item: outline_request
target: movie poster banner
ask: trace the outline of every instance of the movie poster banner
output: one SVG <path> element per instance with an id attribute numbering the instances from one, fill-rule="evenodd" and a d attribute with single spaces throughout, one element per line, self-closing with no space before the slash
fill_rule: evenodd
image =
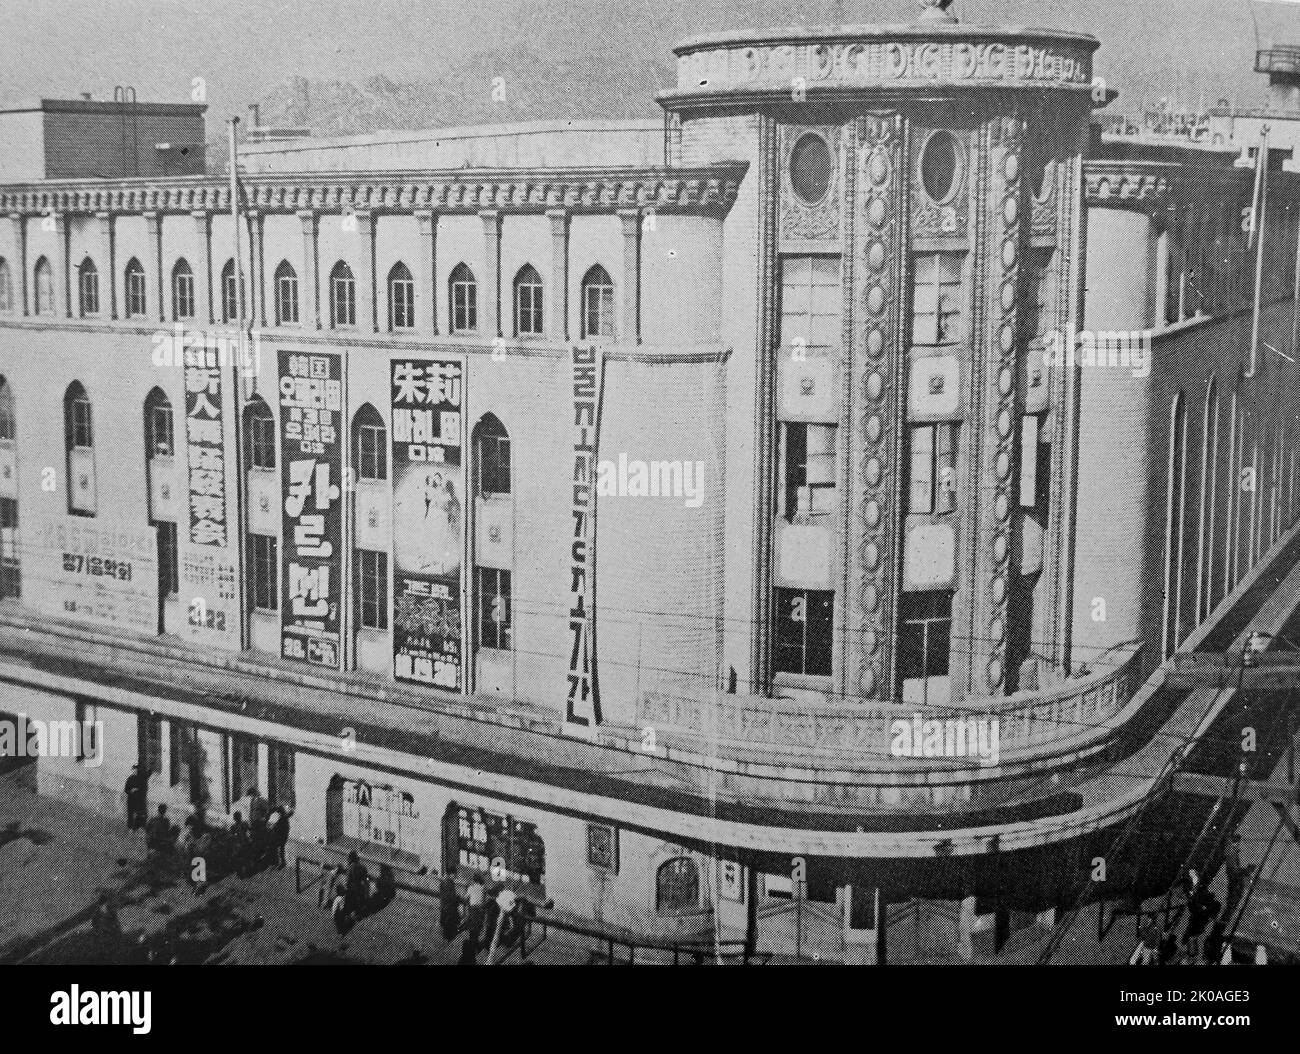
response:
<path id="1" fill-rule="evenodd" d="M 229 469 L 235 467 L 225 453 L 231 436 L 225 428 L 223 370 L 229 366 L 223 348 L 187 343 L 183 347 L 183 373 L 185 389 L 185 436 L 187 467 L 188 536 L 180 546 L 180 583 L 186 609 L 184 636 L 197 643 L 236 650 L 240 648 L 239 591 L 237 563 L 228 527 Z"/>
<path id="2" fill-rule="evenodd" d="M 151 528 L 110 524 L 81 516 L 36 516 L 23 524 L 22 553 L 23 572 L 40 585 L 24 593 L 24 601 L 43 613 L 151 635 L 158 633 L 158 584 L 156 532 Z"/>
<path id="3" fill-rule="evenodd" d="M 341 665 L 342 557 L 343 536 L 342 467 L 342 385 L 340 356 L 332 353 L 280 351 L 278 356 L 283 510 L 282 601 L 281 653 L 284 658 L 337 669 Z"/>
<path id="4" fill-rule="evenodd" d="M 573 452 L 571 486 L 573 532 L 570 556 L 569 666 L 567 678 L 566 724 L 588 728 L 601 723 L 595 647 L 595 559 L 596 475 L 598 460 L 598 437 L 603 381 L 603 355 L 598 347 L 573 347 L 570 353 L 573 437 Z"/>
<path id="5" fill-rule="evenodd" d="M 398 680 L 413 681 L 453 691 L 462 690 L 463 639 L 461 602 L 464 559 L 465 460 L 462 454 L 463 364 L 455 359 L 419 360 L 401 359 L 391 363 L 394 601 L 393 621 L 394 675 Z"/>

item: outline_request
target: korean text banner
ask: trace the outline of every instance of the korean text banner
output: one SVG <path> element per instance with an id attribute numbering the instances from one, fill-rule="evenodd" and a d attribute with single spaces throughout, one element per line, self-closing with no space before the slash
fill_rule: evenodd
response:
<path id="1" fill-rule="evenodd" d="M 319 666 L 338 668 L 341 662 L 342 560 L 342 387 L 340 358 L 337 354 L 279 351 L 279 385 L 283 519 L 281 656 Z"/>
<path id="2" fill-rule="evenodd" d="M 464 558 L 463 514 L 465 498 L 464 460 L 462 454 L 463 365 L 457 360 L 397 360 L 392 363 L 392 431 L 394 598 L 393 635 L 395 677 L 459 692 L 462 686 L 462 622 L 461 599 Z"/>
<path id="3" fill-rule="evenodd" d="M 25 575 L 30 574 L 40 586 L 30 591 L 32 606 L 47 615 L 77 619 L 149 635 L 158 633 L 158 582 L 156 533 L 153 529 L 106 523 L 70 515 L 36 517 L 24 526 L 22 548 Z"/>

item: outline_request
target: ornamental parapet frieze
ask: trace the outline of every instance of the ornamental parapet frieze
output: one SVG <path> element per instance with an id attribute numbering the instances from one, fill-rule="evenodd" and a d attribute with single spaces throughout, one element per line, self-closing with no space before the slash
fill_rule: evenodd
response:
<path id="1" fill-rule="evenodd" d="M 296 212 L 300 210 L 410 212 L 419 209 L 474 212 L 485 209 L 535 213 L 558 207 L 578 211 L 605 212 L 627 207 L 690 213 L 725 213 L 731 208 L 748 166 L 739 162 L 695 168 L 543 170 L 498 170 L 308 175 L 249 175 L 240 179 L 246 207 L 266 212 Z M 76 180 L 0 187 L 0 212 L 21 214 L 68 213 L 74 214 L 159 212 L 230 211 L 229 183 L 224 176 L 141 181 Z"/>

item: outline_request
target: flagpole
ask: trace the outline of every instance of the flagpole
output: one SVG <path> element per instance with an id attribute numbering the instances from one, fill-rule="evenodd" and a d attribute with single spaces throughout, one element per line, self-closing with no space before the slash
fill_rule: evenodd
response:
<path id="1" fill-rule="evenodd" d="M 1252 314 L 1252 328 L 1250 348 L 1250 366 L 1244 375 L 1247 379 L 1255 377 L 1257 362 L 1257 349 L 1259 336 L 1264 252 L 1269 150 L 1268 146 L 1269 126 L 1264 125 L 1261 132 L 1261 144 L 1256 158 L 1257 171 L 1258 203 L 1252 214 L 1252 238 L 1255 242 L 1256 252 L 1255 281 Z"/>
<path id="2" fill-rule="evenodd" d="M 233 429 L 233 444 L 236 464 L 235 479 L 236 511 L 234 519 L 236 534 L 239 573 L 242 577 L 239 610 L 240 646 L 244 651 L 250 647 L 250 599 L 247 595 L 250 577 L 248 573 L 244 525 L 245 485 L 245 468 L 242 454 L 241 367 L 247 351 L 244 324 L 245 311 L 241 253 L 237 142 L 236 133 L 239 117 L 235 116 L 228 121 L 230 192 L 234 247 L 237 319 L 238 334 L 231 372 L 232 380 L 231 391 L 234 414 Z"/>

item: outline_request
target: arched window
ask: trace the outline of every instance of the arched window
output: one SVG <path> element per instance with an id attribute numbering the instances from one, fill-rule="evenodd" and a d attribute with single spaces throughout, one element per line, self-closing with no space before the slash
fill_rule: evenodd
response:
<path id="1" fill-rule="evenodd" d="M 173 320 L 193 319 L 195 313 L 194 279 L 192 271 L 186 260 L 182 258 L 177 260 L 172 271 L 172 308 Z"/>
<path id="2" fill-rule="evenodd" d="M 511 492 L 510 440 L 507 431 L 497 417 L 488 412 L 475 426 L 472 437 L 475 469 L 476 491 L 480 496 L 507 495 Z"/>
<path id="3" fill-rule="evenodd" d="M 87 256 L 78 267 L 79 312 L 82 317 L 96 315 L 100 312 L 99 289 L 99 282 L 97 268 L 91 259 Z"/>
<path id="4" fill-rule="evenodd" d="M 395 330 L 413 329 L 415 325 L 415 286 L 409 269 L 399 261 L 390 271 L 387 280 L 390 329 Z"/>
<path id="5" fill-rule="evenodd" d="M 83 386 L 75 381 L 66 389 L 64 398 L 65 440 L 67 459 L 67 480 L 69 513 L 81 515 L 93 515 L 95 510 L 95 498 L 93 448 L 93 431 L 91 403 Z"/>
<path id="6" fill-rule="evenodd" d="M 0 442 L 12 442 L 16 440 L 16 424 L 15 403 L 11 388 L 4 378 L 0 376 Z"/>
<path id="7" fill-rule="evenodd" d="M 297 276 L 295 270 L 285 259 L 276 268 L 274 279 L 275 316 L 277 325 L 291 325 L 299 323 L 299 293 Z"/>
<path id="8" fill-rule="evenodd" d="M 162 388 L 155 387 L 150 392 L 145 401 L 144 431 L 146 444 L 146 456 L 150 459 L 157 457 L 173 457 L 175 452 L 172 405 Z"/>
<path id="9" fill-rule="evenodd" d="M 517 274 L 514 281 L 515 327 L 515 335 L 520 337 L 529 336 L 537 337 L 543 335 L 543 287 L 541 277 L 531 265 L 525 265 Z"/>
<path id="10" fill-rule="evenodd" d="M 609 275 L 601 265 L 594 265 L 587 272 L 582 281 L 582 338 L 612 337 L 614 333 L 614 287 Z"/>
<path id="11" fill-rule="evenodd" d="M 18 503 L 15 497 L 1 497 L 0 502 L 0 599 L 21 597 L 20 560 L 18 544 Z M 11 447 L 16 438 L 16 421 L 14 401 L 12 391 L 6 380 L 0 376 L 0 446 Z M 13 462 L 11 454 L 4 471 L 12 471 Z"/>
<path id="12" fill-rule="evenodd" d="M 1202 450 L 1200 488 L 1197 623 L 1205 620 L 1213 609 L 1215 566 L 1217 555 L 1215 532 L 1215 502 L 1217 491 L 1218 461 L 1218 408 L 1217 377 L 1212 376 L 1207 388 L 1202 427 Z"/>
<path id="13" fill-rule="evenodd" d="M 40 315 L 51 315 L 55 314 L 54 297 L 54 287 L 52 269 L 48 259 L 43 256 L 37 260 L 34 268 L 35 306 L 35 314 Z"/>
<path id="14" fill-rule="evenodd" d="M 477 315 L 477 284 L 474 274 L 466 264 L 460 263 L 452 271 L 449 280 L 449 316 L 452 333 L 465 333 L 476 332 L 478 328 Z"/>
<path id="15" fill-rule="evenodd" d="M 239 280 L 237 285 L 235 261 L 231 258 L 223 267 L 221 275 L 222 320 L 224 324 L 238 323 L 240 302 L 243 293 L 242 282 L 242 275 L 238 276 Z"/>
<path id="16" fill-rule="evenodd" d="M 1183 394 L 1180 390 L 1175 396 L 1170 417 L 1167 493 L 1167 515 L 1165 569 L 1165 599 L 1163 645 L 1163 658 L 1168 659 L 1176 650 L 1182 636 L 1180 618 L 1184 572 L 1184 523 L 1186 460 L 1185 452 L 1186 426 L 1185 402 Z"/>
<path id="17" fill-rule="evenodd" d="M 4 258 L 0 257 L 0 313 L 12 313 L 14 309 L 12 281 L 10 269 L 8 263 Z"/>
<path id="18" fill-rule="evenodd" d="M 330 291 L 331 323 L 334 328 L 356 325 L 356 310 L 355 279 L 349 266 L 340 260 L 333 268 L 330 274 Z"/>
<path id="19" fill-rule="evenodd" d="M 137 259 L 133 258 L 127 264 L 125 270 L 125 311 L 126 317 L 143 317 L 147 311 L 146 282 L 144 269 Z"/>
<path id="20" fill-rule="evenodd" d="M 244 421 L 247 467 L 271 471 L 276 468 L 276 442 L 274 418 L 265 401 L 259 397 L 254 397 L 244 409 Z"/>
<path id="21" fill-rule="evenodd" d="M 696 910 L 699 905 L 699 872 L 695 861 L 688 857 L 676 857 L 661 865 L 656 874 L 656 911 L 665 914 L 679 914 Z"/>
<path id="22" fill-rule="evenodd" d="M 357 412 L 353 420 L 353 457 L 358 479 L 362 481 L 382 481 L 388 479 L 387 464 L 387 437 L 385 425 L 378 411 L 367 402 Z"/>

